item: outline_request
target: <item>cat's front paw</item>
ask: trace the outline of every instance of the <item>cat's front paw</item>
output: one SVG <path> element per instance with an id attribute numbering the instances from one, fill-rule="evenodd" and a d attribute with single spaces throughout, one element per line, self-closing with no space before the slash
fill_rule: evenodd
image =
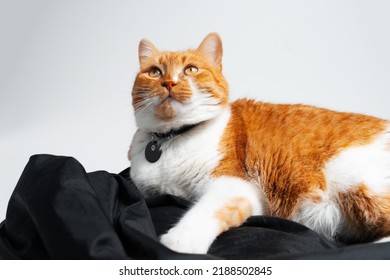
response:
<path id="1" fill-rule="evenodd" d="M 206 236 L 200 236 L 193 232 L 189 231 L 182 230 L 177 228 L 173 228 L 165 234 L 160 237 L 160 242 L 172 250 L 183 253 L 206 254 L 210 245 L 213 240 L 213 238 L 210 243 L 210 238 Z"/>

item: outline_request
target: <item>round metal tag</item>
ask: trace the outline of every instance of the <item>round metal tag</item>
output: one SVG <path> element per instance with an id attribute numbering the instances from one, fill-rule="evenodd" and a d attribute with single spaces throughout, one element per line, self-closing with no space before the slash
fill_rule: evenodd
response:
<path id="1" fill-rule="evenodd" d="M 158 142 L 153 140 L 154 141 L 149 142 L 146 147 L 145 150 L 145 158 L 146 158 L 148 162 L 153 163 L 157 162 L 161 156 L 162 152 L 160 149 L 160 144 L 159 146 Z"/>

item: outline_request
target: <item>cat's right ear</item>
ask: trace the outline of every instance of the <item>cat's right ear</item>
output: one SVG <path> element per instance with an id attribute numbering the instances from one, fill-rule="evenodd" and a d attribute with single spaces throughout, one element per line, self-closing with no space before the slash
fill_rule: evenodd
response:
<path id="1" fill-rule="evenodd" d="M 155 59 L 159 54 L 159 52 L 152 42 L 146 39 L 142 39 L 139 44 L 138 52 L 139 56 L 139 61 L 141 69 L 145 68 L 149 66 L 154 63 Z"/>

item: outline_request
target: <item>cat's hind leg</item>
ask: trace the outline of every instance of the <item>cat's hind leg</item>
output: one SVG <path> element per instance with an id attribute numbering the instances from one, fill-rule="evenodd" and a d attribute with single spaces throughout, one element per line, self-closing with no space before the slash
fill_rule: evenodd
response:
<path id="1" fill-rule="evenodd" d="M 376 240 L 380 238 L 390 236 L 390 126 L 385 132 L 381 134 L 372 142 L 364 145 L 353 146 L 342 151 L 334 157 L 325 165 L 324 172 L 326 174 L 328 191 L 334 194 L 334 198 L 338 201 L 342 214 L 343 219 L 338 228 L 338 234 L 345 239 L 354 242 L 368 242 Z"/>
<path id="2" fill-rule="evenodd" d="M 188 253 L 207 253 L 210 246 L 217 236 L 231 227 L 236 227 L 241 225 L 249 216 L 264 213 L 264 195 L 256 186 L 251 183 L 235 177 L 220 177 L 215 179 L 211 182 L 206 191 L 194 205 L 180 220 L 177 224 L 161 237 L 161 242 L 172 250 Z"/>

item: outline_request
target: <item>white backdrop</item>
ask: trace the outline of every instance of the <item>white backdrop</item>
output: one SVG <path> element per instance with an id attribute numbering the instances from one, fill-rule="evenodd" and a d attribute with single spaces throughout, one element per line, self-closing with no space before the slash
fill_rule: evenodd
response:
<path id="1" fill-rule="evenodd" d="M 26 163 L 31 155 L 41 153 L 73 156 L 81 162 L 88 171 L 105 170 L 117 173 L 128 166 L 127 151 L 135 126 L 130 103 L 130 93 L 135 75 L 138 70 L 137 49 L 139 40 L 144 37 L 149 38 L 162 50 L 175 50 L 196 47 L 209 32 L 219 32 L 224 42 L 224 73 L 230 85 L 232 99 L 250 97 L 266 101 L 284 103 L 305 103 L 345 111 L 354 111 L 390 119 L 390 35 L 390 1 L 326 0 L 321 1 L 259 0 L 216 1 L 204 0 L 191 1 L 175 0 L 124 1 L 50 0 L 0 0 L 0 221 L 4 218 L 9 198 Z"/>

